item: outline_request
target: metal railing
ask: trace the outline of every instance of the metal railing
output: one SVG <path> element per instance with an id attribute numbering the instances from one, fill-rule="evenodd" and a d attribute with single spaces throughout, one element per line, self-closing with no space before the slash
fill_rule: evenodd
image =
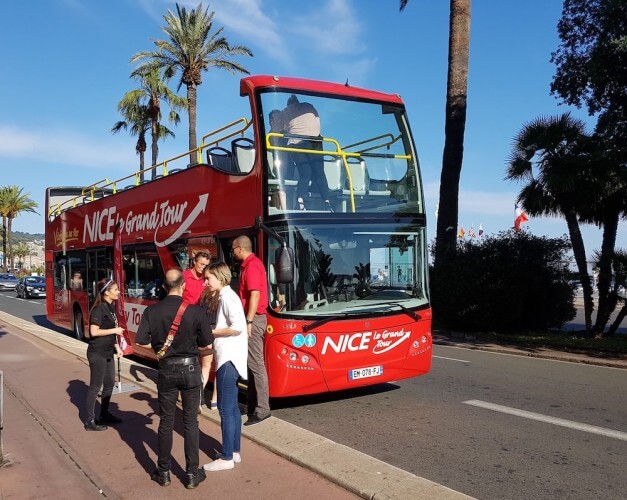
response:
<path id="1" fill-rule="evenodd" d="M 202 154 L 204 150 L 234 136 L 240 135 L 243 137 L 245 132 L 253 123 L 247 119 L 243 117 L 213 131 L 202 137 L 200 146 L 158 163 L 141 171 L 135 172 L 122 178 L 111 181 L 106 178 L 96 182 L 84 188 L 80 195 L 64 201 L 49 208 L 48 218 L 49 222 L 67 209 L 74 208 L 80 203 L 84 203 L 88 201 L 93 201 L 98 198 L 97 194 L 101 192 L 103 196 L 116 193 L 124 189 L 142 184 L 140 180 L 141 176 L 161 168 L 163 169 L 161 176 L 169 176 L 168 165 L 174 161 L 195 153 L 197 158 L 197 163 L 202 163 Z M 130 179 L 134 179 L 132 183 L 120 189 L 119 185 Z M 220 133 L 225 133 L 216 138 Z"/>

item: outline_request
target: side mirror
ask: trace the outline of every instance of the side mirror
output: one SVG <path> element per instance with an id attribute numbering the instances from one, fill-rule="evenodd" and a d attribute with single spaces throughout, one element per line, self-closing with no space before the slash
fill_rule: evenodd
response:
<path id="1" fill-rule="evenodd" d="M 294 254 L 293 249 L 286 246 L 281 246 L 276 250 L 274 264 L 277 284 L 291 284 L 294 280 Z"/>

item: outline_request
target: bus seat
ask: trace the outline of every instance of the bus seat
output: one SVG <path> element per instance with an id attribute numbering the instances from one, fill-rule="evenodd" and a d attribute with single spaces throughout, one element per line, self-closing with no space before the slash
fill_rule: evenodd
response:
<path id="1" fill-rule="evenodd" d="M 218 146 L 207 149 L 207 164 L 219 170 L 229 172 L 233 172 L 232 165 L 232 159 L 231 152 L 224 148 Z"/>
<path id="2" fill-rule="evenodd" d="M 354 158 L 347 158 L 348 166 L 352 181 L 353 190 L 353 194 L 358 195 L 365 195 L 368 188 L 368 176 L 364 159 Z M 349 180 L 347 176 L 343 193 L 344 194 L 350 194 Z"/>
<path id="3" fill-rule="evenodd" d="M 236 172 L 248 173 L 252 171 L 254 165 L 255 155 L 255 147 L 254 143 L 251 139 L 243 137 L 234 139 L 231 143 L 231 147 L 233 160 L 233 170 Z"/>
<path id="4" fill-rule="evenodd" d="M 343 167 L 341 158 L 333 157 L 324 157 L 324 170 L 329 190 L 334 191 L 342 190 L 345 184 L 346 178 L 346 174 Z"/>

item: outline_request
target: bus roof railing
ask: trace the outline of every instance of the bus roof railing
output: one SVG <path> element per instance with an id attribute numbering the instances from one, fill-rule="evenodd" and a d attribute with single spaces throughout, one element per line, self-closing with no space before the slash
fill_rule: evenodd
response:
<path id="1" fill-rule="evenodd" d="M 89 185 L 82 190 L 81 194 L 57 204 L 49 208 L 48 219 L 52 220 L 64 211 L 82 204 L 93 201 L 98 198 L 149 182 L 149 180 L 141 181 L 142 174 L 146 174 L 163 167 L 162 176 L 169 176 L 168 165 L 175 161 L 196 153 L 198 162 L 188 164 L 187 168 L 202 163 L 202 153 L 207 148 L 215 146 L 221 142 L 238 135 L 244 136 L 245 132 L 253 122 L 246 118 L 242 117 L 203 136 L 200 145 L 196 148 L 167 159 L 159 163 L 116 180 L 110 181 L 106 178 Z M 134 182 L 120 188 L 120 184 L 134 178 Z M 206 142 L 211 137 L 217 135 L 225 131 L 229 132 L 223 135 Z M 103 196 L 96 196 L 100 191 Z M 239 128 L 234 128 L 239 124 Z"/>

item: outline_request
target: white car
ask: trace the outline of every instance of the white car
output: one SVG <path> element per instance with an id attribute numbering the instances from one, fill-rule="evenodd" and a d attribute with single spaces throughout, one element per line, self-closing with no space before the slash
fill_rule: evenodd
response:
<path id="1" fill-rule="evenodd" d="M 0 290 L 5 289 L 14 290 L 18 282 L 18 280 L 15 275 L 8 273 L 0 273 Z"/>

